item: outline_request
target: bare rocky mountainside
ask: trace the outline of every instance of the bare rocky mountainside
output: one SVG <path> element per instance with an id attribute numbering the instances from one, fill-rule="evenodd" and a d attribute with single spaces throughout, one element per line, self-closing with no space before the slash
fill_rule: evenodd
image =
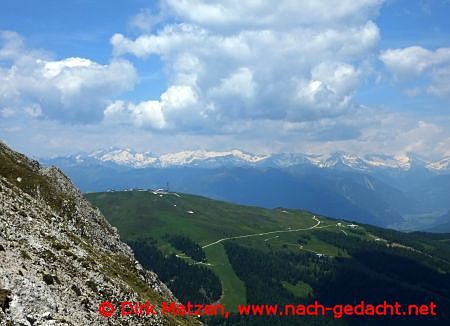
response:
<path id="1" fill-rule="evenodd" d="M 172 301 L 176 300 L 164 284 L 160 282 L 155 273 L 144 270 L 134 257 L 130 248 L 120 240 L 116 229 L 111 227 L 99 211 L 91 206 L 63 173 L 56 168 L 41 168 L 39 163 L 13 151 L 0 142 L 0 325 L 178 325 L 195 324 L 194 320 L 185 318 L 159 315 L 144 317 L 121 317 L 118 311 L 122 301 L 149 301 L 158 305 L 163 301 Z M 101 301 L 109 301 L 118 307 L 114 315 L 108 319 L 99 314 L 98 308 Z"/>

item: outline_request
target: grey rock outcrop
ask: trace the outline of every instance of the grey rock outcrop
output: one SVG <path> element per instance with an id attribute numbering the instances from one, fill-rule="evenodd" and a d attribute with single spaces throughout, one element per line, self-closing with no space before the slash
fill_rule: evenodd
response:
<path id="1" fill-rule="evenodd" d="M 116 305 L 123 301 L 136 301 L 143 302 L 149 299 L 152 304 L 176 300 L 166 286 L 160 282 L 154 273 L 143 269 L 135 259 L 130 248 L 120 240 L 116 229 L 110 226 L 99 210 L 93 208 L 65 175 L 56 168 L 41 168 L 39 164 L 10 149 L 0 142 L 0 325 L 174 325 L 195 324 L 194 320 L 186 318 L 159 315 L 143 317 L 121 317 L 117 312 L 110 318 L 102 317 L 97 310 L 101 301 L 109 301 Z"/>

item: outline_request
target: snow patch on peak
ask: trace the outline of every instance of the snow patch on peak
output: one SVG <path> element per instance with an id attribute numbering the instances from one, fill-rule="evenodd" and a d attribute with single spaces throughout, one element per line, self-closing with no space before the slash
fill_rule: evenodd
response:
<path id="1" fill-rule="evenodd" d="M 446 170 L 450 170 L 450 157 L 447 157 L 438 161 L 427 164 L 427 168 L 431 170 L 440 171 Z"/>
<path id="2" fill-rule="evenodd" d="M 194 151 L 184 151 L 176 153 L 168 154 L 163 155 L 159 157 L 159 161 L 162 166 L 180 165 L 184 165 L 192 163 L 196 161 L 202 161 L 220 158 L 224 158 L 229 157 L 250 163 L 255 163 L 264 159 L 268 156 L 257 155 L 253 155 L 243 152 L 239 150 L 235 150 L 222 152 L 199 150 Z"/>
<path id="3" fill-rule="evenodd" d="M 108 152 L 101 152 L 103 151 L 98 152 L 92 155 L 101 161 L 106 162 L 112 162 L 120 165 L 124 165 L 139 168 L 146 167 L 156 162 L 157 158 L 153 157 L 150 153 L 138 153 L 133 151 L 129 149 L 122 150 L 119 149 Z"/>
<path id="4" fill-rule="evenodd" d="M 243 160 L 248 162 L 255 163 L 263 160 L 271 156 L 269 155 L 253 155 L 243 152 L 239 150 L 232 150 L 230 153 L 235 157 Z"/>
<path id="5" fill-rule="evenodd" d="M 337 152 L 332 154 L 327 158 L 323 158 L 316 161 L 318 166 L 322 168 L 329 168 L 338 166 L 343 165 L 352 168 L 361 170 L 365 170 L 367 167 L 365 163 L 364 159 L 355 154 L 344 152 Z"/>
<path id="6" fill-rule="evenodd" d="M 399 154 L 394 156 L 395 159 L 398 164 L 398 168 L 399 167 L 406 170 L 411 168 L 411 157 L 408 155 L 403 154 Z"/>
<path id="7" fill-rule="evenodd" d="M 368 165 L 372 167 L 379 168 L 400 168 L 400 162 L 396 158 L 392 156 L 386 155 L 370 154 L 372 155 L 367 155 L 365 156 L 365 160 Z"/>

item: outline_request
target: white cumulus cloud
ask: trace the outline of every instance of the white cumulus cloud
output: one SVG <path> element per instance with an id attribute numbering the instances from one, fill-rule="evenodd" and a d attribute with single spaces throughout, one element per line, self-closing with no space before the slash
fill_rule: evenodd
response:
<path id="1" fill-rule="evenodd" d="M 201 112 L 194 113 L 193 110 L 197 104 L 197 96 L 195 92 L 190 86 L 182 85 L 176 85 L 170 87 L 167 91 L 162 94 L 159 100 L 154 100 L 144 101 L 137 104 L 121 101 L 116 101 L 110 104 L 104 112 L 104 117 L 106 122 L 124 124 L 130 123 L 140 127 L 160 130 L 165 128 L 169 129 L 173 128 L 173 121 L 176 121 L 180 116 L 185 118 L 179 123 L 197 124 L 201 118 Z M 188 120 L 181 113 L 188 109 L 191 113 Z"/>
<path id="2" fill-rule="evenodd" d="M 286 0 L 277 2 L 261 0 L 253 1 L 246 1 L 226 0 L 213 2 L 205 0 L 167 0 L 166 3 L 182 20 L 211 28 L 234 30 L 245 28 L 288 28 L 303 25 L 333 25 L 341 23 L 358 23 L 366 20 L 373 15 L 373 11 L 377 10 L 383 1 L 379 0 L 362 0 L 358 1 L 346 0 L 329 0 L 325 1 L 313 0 Z"/>
<path id="3" fill-rule="evenodd" d="M 310 105 L 311 107 L 322 108 L 329 108 L 333 107 L 338 108 L 344 108 L 348 105 L 351 98 L 359 83 L 359 72 L 351 65 L 343 63 L 322 63 L 315 67 L 314 67 L 311 73 L 311 79 L 305 83 L 301 83 L 297 95 L 300 102 Z"/>
<path id="4" fill-rule="evenodd" d="M 384 63 L 388 70 L 393 73 L 397 80 L 402 81 L 408 81 L 420 78 L 428 78 L 428 85 L 424 91 L 437 96 L 446 96 L 450 95 L 450 48 L 439 48 L 433 51 L 424 48 L 420 46 L 413 46 L 411 47 L 396 49 L 389 49 L 380 53 L 380 60 Z M 415 89 L 416 94 L 419 89 Z"/>
<path id="5" fill-rule="evenodd" d="M 376 16 L 382 1 L 374 0 L 352 1 L 283 1 L 276 4 L 269 0 L 245 1 L 224 0 L 219 3 L 201 0 L 166 0 L 163 7 L 177 19 L 152 33 L 145 33 L 134 39 L 121 34 L 112 35 L 111 42 L 116 56 L 130 54 L 140 58 L 157 56 L 161 58 L 168 76 L 169 85 L 165 93 L 170 93 L 170 89 L 180 85 L 189 86 L 196 94 L 195 104 L 186 105 L 174 114 L 162 104 L 164 93 L 157 102 L 161 103 L 166 127 L 195 130 L 200 122 L 205 125 L 200 129 L 220 130 L 226 129 L 226 125 L 236 120 L 253 121 L 261 119 L 296 121 L 304 119 L 319 119 L 346 113 L 352 110 L 352 98 L 358 87 L 363 69 L 359 68 L 377 46 L 379 38 L 379 29 L 371 19 Z"/>
<path id="6" fill-rule="evenodd" d="M 23 112 L 32 117 L 43 117 L 66 122 L 90 122 L 101 121 L 103 109 L 111 98 L 133 87 L 137 77 L 136 72 L 132 64 L 122 59 L 113 59 L 109 64 L 103 65 L 84 58 L 72 57 L 59 60 L 54 60 L 43 52 L 27 49 L 21 37 L 13 32 L 0 32 L 0 106 L 7 106 L 11 109 Z"/>

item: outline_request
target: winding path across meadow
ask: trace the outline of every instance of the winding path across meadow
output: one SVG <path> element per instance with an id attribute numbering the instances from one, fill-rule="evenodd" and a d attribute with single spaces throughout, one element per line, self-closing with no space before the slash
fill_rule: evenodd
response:
<path id="1" fill-rule="evenodd" d="M 203 246 L 202 247 L 202 248 L 206 248 L 215 245 L 224 241 L 229 240 L 245 238 L 252 237 L 270 235 L 272 234 L 285 233 L 303 231 L 310 230 L 315 228 L 319 226 L 321 222 L 316 216 L 313 216 L 313 218 L 317 223 L 314 225 L 310 227 L 306 228 L 293 229 L 287 230 L 283 230 L 273 231 L 261 233 L 257 233 L 244 235 L 231 237 L 223 238 L 216 241 Z"/>

